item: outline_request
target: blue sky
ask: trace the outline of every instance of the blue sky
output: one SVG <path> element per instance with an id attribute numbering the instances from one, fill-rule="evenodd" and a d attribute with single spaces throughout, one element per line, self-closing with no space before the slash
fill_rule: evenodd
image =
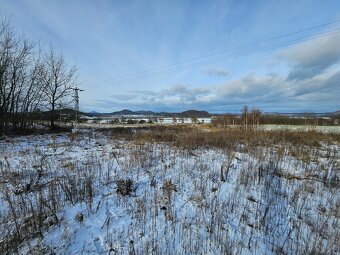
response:
<path id="1" fill-rule="evenodd" d="M 265 111 L 292 112 L 320 112 L 340 110 L 340 32 L 321 34 L 340 27 L 340 1 L 311 0 L 303 1 L 253 1 L 249 0 L 239 1 L 170 1 L 127 1 L 87 1 L 0 0 L 0 16 L 9 18 L 19 31 L 23 31 L 29 38 L 46 46 L 50 44 L 61 50 L 70 63 L 74 63 L 78 66 L 80 87 L 86 90 L 81 95 L 81 110 L 92 111 L 110 112 L 123 109 L 165 111 L 181 111 L 190 109 L 207 110 L 211 112 L 239 112 L 243 105 L 255 106 Z M 335 20 L 339 22 L 268 41 L 268 39 L 324 24 Z M 120 76 L 135 74 L 129 79 L 116 79 Z M 319 38 L 311 40 L 304 40 L 314 35 Z M 140 75 L 134 75 L 142 71 L 148 71 Z M 169 66 L 183 61 L 188 61 L 181 64 Z M 294 44 L 287 41 L 297 40 Z M 259 51 L 262 47 L 267 50 Z"/>

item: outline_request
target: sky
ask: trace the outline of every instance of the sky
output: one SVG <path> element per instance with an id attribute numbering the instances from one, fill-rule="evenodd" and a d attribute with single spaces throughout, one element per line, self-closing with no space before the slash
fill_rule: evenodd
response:
<path id="1" fill-rule="evenodd" d="M 253 1 L 249 0 L 230 1 L 218 0 L 151 0 L 147 1 L 141 0 L 132 1 L 126 0 L 71 0 L 0 0 L 0 17 L 9 19 L 15 27 L 33 41 L 38 41 L 45 47 L 51 45 L 62 51 L 68 63 L 77 65 L 79 75 L 78 86 L 84 90 L 80 95 L 80 110 L 87 111 L 110 112 L 124 109 L 178 112 L 191 109 L 206 110 L 212 113 L 239 112 L 244 105 L 260 108 L 263 112 L 327 112 L 340 110 L 340 1 L 336 0 Z"/>

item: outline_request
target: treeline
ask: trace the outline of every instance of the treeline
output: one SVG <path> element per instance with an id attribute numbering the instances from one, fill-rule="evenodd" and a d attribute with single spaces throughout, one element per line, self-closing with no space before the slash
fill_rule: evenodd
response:
<path id="1" fill-rule="evenodd" d="M 254 107 L 250 110 L 248 106 L 245 105 L 242 109 L 240 115 L 234 114 L 226 114 L 212 117 L 211 122 L 214 126 L 222 128 L 225 128 L 229 126 L 241 126 L 245 129 L 254 128 L 261 124 L 261 119 L 262 115 L 260 109 Z"/>
<path id="2" fill-rule="evenodd" d="M 297 117 L 292 117 L 280 115 L 264 115 L 260 117 L 261 124 L 266 124 L 287 125 L 301 125 L 320 126 L 331 126 L 340 124 L 340 116 L 324 117 L 319 117 L 314 115 L 308 114 Z"/>
<path id="3" fill-rule="evenodd" d="M 56 114 L 57 110 L 63 108 L 71 102 L 71 96 L 72 88 L 77 81 L 77 71 L 75 66 L 69 66 L 62 54 L 58 52 L 51 46 L 48 51 L 43 51 L 37 42 L 32 42 L 23 35 L 17 34 L 15 27 L 10 24 L 7 20 L 1 20 L 0 27 L 0 135 L 7 133 L 10 130 L 23 130 L 31 127 L 33 114 L 42 110 L 49 111 L 48 117 L 50 122 L 51 129 L 55 129 Z"/>
<path id="4" fill-rule="evenodd" d="M 253 107 L 250 111 L 248 106 L 244 106 L 240 114 L 226 114 L 212 117 L 211 121 L 213 125 L 217 127 L 224 128 L 230 126 L 241 126 L 245 129 L 251 128 L 255 128 L 259 125 L 266 125 L 270 124 L 279 125 L 298 125 L 321 126 L 331 126 L 340 124 L 340 115 L 336 115 L 329 117 L 319 117 L 314 114 L 310 113 L 303 114 L 298 117 L 292 117 L 283 115 L 273 114 L 263 114 L 260 109 L 254 108 Z"/>

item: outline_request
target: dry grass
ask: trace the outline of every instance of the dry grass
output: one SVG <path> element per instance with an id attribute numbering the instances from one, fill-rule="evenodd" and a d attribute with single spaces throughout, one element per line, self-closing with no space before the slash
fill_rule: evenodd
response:
<path id="1" fill-rule="evenodd" d="M 247 130 L 234 128 L 228 129 L 216 129 L 205 127 L 204 129 L 200 127 L 176 126 L 172 126 L 170 127 L 155 127 L 141 130 L 140 132 L 132 133 L 128 131 L 125 133 L 120 133 L 120 136 L 127 137 L 132 140 L 147 142 L 170 142 L 179 147 L 191 149 L 199 147 L 228 148 L 233 148 L 235 145 L 244 144 L 249 150 L 258 146 L 269 146 L 286 145 L 297 146 L 320 147 L 320 142 L 323 142 L 327 144 L 338 143 L 340 142 L 340 134 L 325 134 L 313 130 L 307 131 L 300 131 L 278 130 L 274 131 L 254 130 Z"/>
<path id="2" fill-rule="evenodd" d="M 4 161 L 0 168 L 3 182 L 0 193 L 8 206 L 8 210 L 2 219 L 2 226 L 7 232 L 0 244 L 0 253 L 8 253 L 17 252 L 23 241 L 38 237 L 42 239 L 47 230 L 56 226 L 61 226 L 62 219 L 58 214 L 64 207 L 81 203 L 86 205 L 88 215 L 94 214 L 102 204 L 106 204 L 105 199 L 110 194 L 108 201 L 117 196 L 116 205 L 123 204 L 127 206 L 126 212 L 138 218 L 136 227 L 143 229 L 143 235 L 163 236 L 158 226 L 159 215 L 164 215 L 166 220 L 164 226 L 173 231 L 180 227 L 184 237 L 183 241 L 189 254 L 203 246 L 192 229 L 206 228 L 209 241 L 214 240 L 220 247 L 221 251 L 239 254 L 256 246 L 256 238 L 260 237 L 278 253 L 295 254 L 321 253 L 327 251 L 333 251 L 336 238 L 325 224 L 335 224 L 339 216 L 339 203 L 336 195 L 339 189 L 339 175 L 337 171 L 337 158 L 329 145 L 340 143 L 340 135 L 324 134 L 313 131 L 263 131 L 236 129 L 213 129 L 208 126 L 172 126 L 135 129 L 106 130 L 107 143 L 115 149 L 109 155 L 109 160 L 101 157 L 88 157 L 80 164 L 68 157 L 59 163 L 57 172 L 53 172 L 53 157 L 43 157 L 31 163 L 33 170 L 29 176 L 23 168 L 16 172 L 12 171 L 9 162 Z M 226 231 L 228 215 L 239 218 L 237 228 L 238 233 L 246 235 L 241 240 L 249 240 L 247 245 L 228 238 L 230 233 Z M 69 144 L 79 144 L 78 139 L 90 140 L 97 136 L 94 146 L 105 151 L 105 144 L 100 138 L 100 133 L 89 133 L 88 137 L 69 135 Z M 196 148 L 211 149 L 225 158 L 217 165 L 207 163 L 206 155 Z M 183 223 L 180 212 L 183 207 L 193 210 L 195 217 Z M 317 218 L 308 221 L 309 217 L 300 212 L 306 210 L 307 206 L 317 212 Z M 280 222 L 294 211 L 294 222 Z M 319 245 L 322 233 L 330 243 Z M 57 137 L 52 137 L 54 148 L 60 146 Z M 235 182 L 235 188 L 226 192 L 225 187 Z M 287 231 L 283 232 L 277 227 L 285 223 Z M 311 235 L 315 238 L 309 243 L 304 239 Z M 136 193 L 137 186 L 143 187 L 143 192 Z M 148 254 L 149 246 L 145 244 L 144 250 L 144 254 Z M 184 194 L 188 196 L 186 201 L 180 201 Z M 245 158 L 238 155 L 242 151 Z M 99 204 L 95 199 L 101 197 Z M 123 138 L 128 142 L 121 143 Z M 101 194 L 105 186 L 105 194 Z M 170 243 L 168 247 L 176 247 Z M 317 162 L 322 158 L 324 162 Z M 312 207 L 307 203 L 314 203 Z"/>

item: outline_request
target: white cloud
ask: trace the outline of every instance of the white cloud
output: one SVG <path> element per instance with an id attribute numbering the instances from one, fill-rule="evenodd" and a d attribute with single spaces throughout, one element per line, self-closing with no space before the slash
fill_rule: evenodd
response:
<path id="1" fill-rule="evenodd" d="M 281 51 L 279 53 L 280 56 L 289 61 L 292 66 L 288 79 L 297 80 L 302 79 L 311 78 L 321 73 L 328 68 L 339 62 L 340 58 L 340 34 L 337 33 L 315 39 L 311 41 L 304 42 Z"/>
<path id="2" fill-rule="evenodd" d="M 288 80 L 285 76 L 278 74 L 272 74 L 260 76 L 253 74 L 246 75 L 238 79 L 231 80 L 212 87 L 191 88 L 187 85 L 175 85 L 167 89 L 156 91 L 134 91 L 127 95 L 120 97 L 116 96 L 115 104 L 120 103 L 124 103 L 127 108 L 128 105 L 141 107 L 143 109 L 148 108 L 156 111 L 165 107 L 169 109 L 205 109 L 213 112 L 220 111 L 237 111 L 239 107 L 245 104 L 262 108 L 270 111 L 283 109 L 286 111 L 304 111 L 307 109 L 318 111 L 332 107 L 335 109 L 340 106 L 338 102 L 338 97 L 340 94 L 340 72 L 335 68 L 316 76 L 310 80 L 302 80 L 296 81 Z M 126 101 L 127 96 L 131 96 L 130 100 Z"/>

